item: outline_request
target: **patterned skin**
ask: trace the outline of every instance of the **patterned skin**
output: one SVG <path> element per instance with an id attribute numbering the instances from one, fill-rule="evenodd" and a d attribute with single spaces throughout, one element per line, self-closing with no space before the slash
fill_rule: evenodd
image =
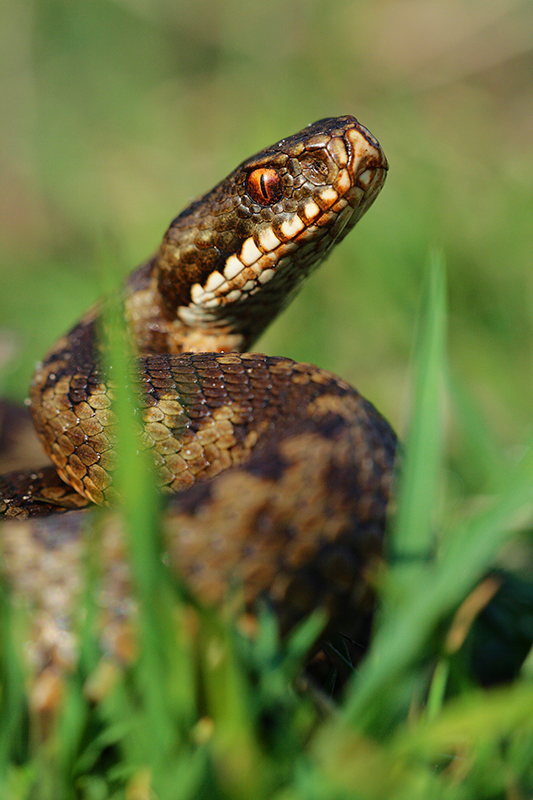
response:
<path id="1" fill-rule="evenodd" d="M 325 607 L 331 629 L 354 638 L 373 607 L 372 572 L 381 555 L 387 503 L 390 496 L 396 440 L 393 431 L 368 401 L 340 379 L 309 364 L 244 352 L 374 201 L 384 181 L 388 164 L 375 138 L 351 116 L 319 121 L 248 159 L 204 197 L 195 201 L 171 223 L 158 253 L 128 278 L 120 300 L 137 359 L 141 388 L 138 398 L 144 420 L 141 446 L 151 449 L 160 486 L 172 494 L 162 524 L 170 565 L 202 602 L 219 604 L 240 589 L 243 613 L 252 617 L 258 597 L 266 598 L 277 613 L 283 633 L 316 607 Z M 38 672 L 59 671 L 75 660 L 75 636 L 65 621 L 79 591 L 88 519 L 86 510 L 58 514 L 93 502 L 106 504 L 114 499 L 115 431 L 112 390 L 101 357 L 100 304 L 55 345 L 38 368 L 30 390 L 30 408 L 38 434 L 55 467 L 0 477 L 0 513 L 23 520 L 3 524 L 1 532 L 6 573 L 15 592 L 26 597 L 36 609 L 35 657 Z M 102 550 L 110 553 L 104 584 L 106 629 L 104 649 L 120 659 L 128 584 L 115 520 L 104 527 Z"/>

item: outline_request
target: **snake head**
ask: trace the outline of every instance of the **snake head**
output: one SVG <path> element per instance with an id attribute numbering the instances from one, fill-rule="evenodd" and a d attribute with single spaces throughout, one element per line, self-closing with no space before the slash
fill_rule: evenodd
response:
<path id="1" fill-rule="evenodd" d="M 384 182 L 388 165 L 380 145 L 370 132 L 351 115 L 321 120 L 261 151 L 241 164 L 211 191 L 194 202 L 172 222 L 166 234 L 157 260 L 158 286 L 162 307 L 167 318 L 183 326 L 210 332 L 223 330 L 235 338 L 236 349 L 249 347 L 270 321 L 292 298 L 304 279 L 322 262 L 334 245 L 342 239 L 374 201 Z"/>

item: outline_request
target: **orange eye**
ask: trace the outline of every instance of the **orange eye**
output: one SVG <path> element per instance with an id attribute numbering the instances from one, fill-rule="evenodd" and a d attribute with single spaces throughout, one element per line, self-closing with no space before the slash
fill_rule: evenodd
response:
<path id="1" fill-rule="evenodd" d="M 270 168 L 259 168 L 252 171 L 247 178 L 246 189 L 251 198 L 260 205 L 267 205 L 275 203 L 282 196 L 282 185 L 281 178 L 277 170 Z"/>

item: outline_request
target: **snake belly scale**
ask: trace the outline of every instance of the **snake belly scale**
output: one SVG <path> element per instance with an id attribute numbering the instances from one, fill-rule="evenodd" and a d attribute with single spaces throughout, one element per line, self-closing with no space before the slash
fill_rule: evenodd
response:
<path id="1" fill-rule="evenodd" d="M 239 586 L 248 612 L 253 613 L 258 597 L 265 597 L 277 613 L 283 633 L 316 607 L 326 607 L 331 628 L 354 637 L 360 620 L 373 604 L 368 572 L 382 551 L 386 509 L 390 494 L 396 441 L 393 431 L 372 405 L 342 380 L 317 367 L 246 351 L 309 275 L 348 232 L 377 197 L 388 167 L 379 143 L 354 117 L 323 119 L 247 159 L 211 191 L 194 202 L 170 224 L 158 253 L 133 273 L 123 287 L 121 298 L 125 321 L 138 357 L 143 424 L 142 446 L 152 449 L 158 484 L 171 494 L 162 524 L 170 564 L 202 602 L 220 603 Z M 76 593 L 89 512 L 68 510 L 94 502 L 102 505 L 113 501 L 114 414 L 106 369 L 102 366 L 98 333 L 102 306 L 96 306 L 54 346 L 37 369 L 30 390 L 30 409 L 37 431 L 54 467 L 0 476 L 0 512 L 7 519 L 0 530 L 6 574 L 15 595 L 27 598 L 38 618 L 35 650 L 40 671 L 66 661 L 64 640 L 72 635 L 64 612 Z M 123 617 L 128 587 L 117 578 L 108 616 Z M 104 647 L 118 653 L 117 638 Z M 111 547 L 110 562 L 123 557 Z M 46 589 L 55 586 L 53 601 Z"/>

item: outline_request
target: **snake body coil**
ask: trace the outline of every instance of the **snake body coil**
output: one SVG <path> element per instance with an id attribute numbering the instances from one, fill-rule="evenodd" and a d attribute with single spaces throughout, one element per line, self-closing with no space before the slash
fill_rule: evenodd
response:
<path id="1" fill-rule="evenodd" d="M 356 636 L 358 621 L 371 606 L 367 573 L 371 564 L 380 555 L 394 459 L 395 435 L 377 411 L 350 386 L 322 369 L 280 358 L 244 353 L 336 243 L 341 240 L 373 202 L 385 179 L 387 162 L 376 139 L 351 116 L 322 120 L 247 160 L 205 196 L 195 201 L 171 223 L 158 253 L 129 278 L 123 290 L 123 311 L 139 361 L 144 422 L 143 445 L 152 449 L 159 484 L 173 493 L 163 524 L 171 564 L 204 602 L 220 603 L 235 586 L 243 589 L 245 607 L 252 612 L 258 596 L 268 597 L 286 631 L 313 608 L 326 606 L 332 628 Z M 100 504 L 113 500 L 114 416 L 106 372 L 101 363 L 98 335 L 101 307 L 95 307 L 51 350 L 36 372 L 31 388 L 31 410 L 37 431 L 56 469 L 0 477 L 0 508 L 6 516 L 30 517 L 26 522 L 5 523 L 2 532 L 7 574 L 18 593 L 26 595 L 41 612 L 39 656 L 41 669 L 54 662 L 66 624 L 57 622 L 73 591 L 66 576 L 78 571 L 86 526 L 86 511 L 57 515 L 57 506 L 82 506 L 89 500 Z M 124 588 L 115 588 L 114 610 L 124 604 Z M 62 586 L 51 602 L 45 588 Z"/>

